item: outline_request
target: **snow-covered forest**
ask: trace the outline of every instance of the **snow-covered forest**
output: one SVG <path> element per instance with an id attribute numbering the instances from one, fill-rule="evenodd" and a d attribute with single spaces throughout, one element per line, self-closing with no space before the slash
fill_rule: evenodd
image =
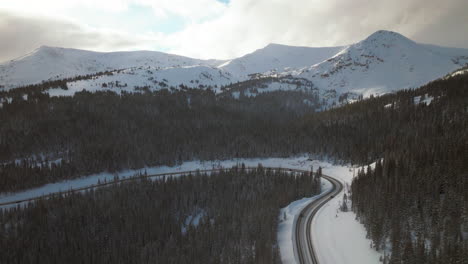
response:
<path id="1" fill-rule="evenodd" d="M 0 247 L 10 249 L 0 255 L 0 263 L 156 263 L 281 263 L 276 237 L 276 231 L 278 224 L 278 209 L 302 197 L 314 195 L 320 192 L 320 175 L 314 173 L 292 174 L 285 171 L 275 171 L 261 167 L 251 170 L 241 166 L 215 173 L 207 174 L 196 173 L 175 178 L 167 177 L 154 181 L 143 178 L 128 182 L 85 192 L 53 197 L 49 199 L 37 201 L 20 210 L 15 208 L 0 211 Z"/>

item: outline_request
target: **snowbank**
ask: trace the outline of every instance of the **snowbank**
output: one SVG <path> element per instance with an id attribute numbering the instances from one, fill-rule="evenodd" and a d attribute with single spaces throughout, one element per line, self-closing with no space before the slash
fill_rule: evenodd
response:
<path id="1" fill-rule="evenodd" d="M 281 258 L 283 264 L 291 264 L 296 263 L 295 256 L 296 245 L 292 242 L 295 241 L 295 232 L 297 216 L 298 216 L 301 210 L 309 204 L 328 192 L 332 187 L 330 182 L 326 180 L 322 179 L 322 190 L 321 194 L 311 197 L 295 201 L 280 210 L 279 220 L 278 233 L 277 237 L 280 250 Z"/>
<path id="2" fill-rule="evenodd" d="M 366 231 L 363 225 L 357 221 L 354 212 L 340 212 L 339 207 L 344 195 L 341 193 L 320 209 L 317 214 L 312 223 L 312 238 L 318 257 L 320 264 L 355 264 L 371 264 L 380 263 L 379 260 L 381 254 L 370 247 L 371 240 L 366 239 Z M 359 169 L 341 166 L 330 166 L 323 169 L 323 173 L 341 180 L 345 187 L 350 186 L 354 174 Z M 376 164 L 371 164 L 372 168 Z"/>

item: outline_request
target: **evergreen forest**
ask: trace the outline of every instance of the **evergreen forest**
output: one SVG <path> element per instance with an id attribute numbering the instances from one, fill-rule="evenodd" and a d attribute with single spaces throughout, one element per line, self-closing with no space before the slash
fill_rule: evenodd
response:
<path id="1" fill-rule="evenodd" d="M 374 97 L 319 112 L 307 102 L 317 100 L 314 95 L 299 91 L 279 91 L 235 98 L 228 93 L 216 94 L 210 90 L 148 91 L 140 93 L 80 92 L 71 97 L 51 97 L 40 90 L 26 88 L 1 94 L 12 99 L 0 107 L 0 192 L 15 191 L 98 172 L 161 165 L 174 165 L 184 161 L 258 157 L 282 157 L 307 153 L 336 162 L 362 166 L 378 161 L 374 167 L 359 172 L 352 185 L 352 208 L 365 227 L 375 249 L 392 251 L 392 255 L 381 259 L 388 264 L 417 264 L 468 263 L 468 73 L 436 80 L 422 87 Z M 4 255 L 6 263 L 20 261 L 32 262 L 42 254 L 51 256 L 50 262 L 87 260 L 59 248 L 74 247 L 91 261 L 104 262 L 117 261 L 107 252 L 116 252 L 117 259 L 123 242 L 135 245 L 127 248 L 132 261 L 148 261 L 161 257 L 169 263 L 183 262 L 182 256 L 194 260 L 195 250 L 186 254 L 167 253 L 188 239 L 204 249 L 201 263 L 237 262 L 274 263 L 277 259 L 274 238 L 278 209 L 304 194 L 305 190 L 289 188 L 287 181 L 275 186 L 273 172 L 258 172 L 258 183 L 250 183 L 246 172 L 232 177 L 231 181 L 206 184 L 195 183 L 201 179 L 214 182 L 218 177 L 187 177 L 159 182 L 126 184 L 39 202 L 23 210 L 2 211 L 2 248 L 6 245 L 12 247 L 11 254 Z M 215 202 L 222 202 L 224 207 L 235 208 L 228 200 L 218 199 L 231 191 L 228 182 L 237 193 L 233 192 L 231 202 L 243 202 L 254 207 L 256 202 L 271 203 L 272 212 L 263 212 L 260 204 L 252 212 L 272 217 L 267 227 L 248 225 L 256 230 L 236 231 L 232 236 L 239 236 L 239 244 L 218 248 L 231 243 L 225 240 L 217 245 L 208 243 L 228 232 L 215 232 L 221 223 L 232 220 L 231 226 L 239 230 L 241 221 L 255 221 L 253 217 L 238 210 L 234 216 L 215 215 Z M 180 229 L 184 220 L 194 209 L 205 213 L 200 227 L 183 233 Z M 100 246 L 101 253 L 91 252 L 82 244 L 74 245 L 70 237 L 58 236 L 65 230 L 76 233 L 80 238 Z M 172 198 L 164 204 L 158 195 L 165 189 L 174 188 Z M 41 234 L 47 234 L 52 248 L 43 243 L 33 247 L 27 243 L 39 243 Z M 173 233 L 169 233 L 152 224 L 153 220 L 169 225 Z M 154 234 L 137 225 L 132 224 L 132 218 L 154 228 Z M 247 240 L 250 244 L 247 250 L 238 248 Z M 156 233 L 166 242 L 152 241 Z M 431 103 L 420 103 L 423 98 L 432 98 Z M 26 247 L 41 251 L 24 253 Z M 202 244 L 198 237 L 209 237 Z M 252 188 L 242 196 L 243 188 Z M 160 210 L 168 210 L 168 214 L 159 214 Z M 217 197 L 210 203 L 206 197 Z M 217 256 L 211 262 L 207 256 Z M 256 197 L 265 194 L 268 199 Z M 127 234 L 136 234 L 122 239 Z"/>

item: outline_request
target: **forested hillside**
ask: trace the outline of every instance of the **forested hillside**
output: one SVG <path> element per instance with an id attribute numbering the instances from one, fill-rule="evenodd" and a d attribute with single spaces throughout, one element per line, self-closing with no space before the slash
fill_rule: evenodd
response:
<path id="1" fill-rule="evenodd" d="M 197 159 L 208 160 L 238 157 L 267 156 L 279 156 L 297 152 L 304 149 L 296 149 L 298 143 L 290 144 L 289 122 L 315 110 L 303 101 L 314 96 L 298 92 L 275 92 L 238 100 L 231 97 L 218 97 L 212 91 L 194 90 L 173 93 L 166 91 L 118 95 L 112 92 L 98 93 L 81 92 L 72 97 L 50 97 L 39 92 L 29 94 L 27 100 L 20 96 L 5 104 L 0 110 L 0 159 L 3 163 L 0 167 L 0 191 L 15 190 L 40 185 L 45 183 L 107 170 L 111 171 L 155 165 L 173 165 L 182 161 Z"/>
<path id="2" fill-rule="evenodd" d="M 305 196 L 311 196 L 320 192 L 320 177 L 306 173 L 293 176 L 289 173 L 262 168 L 261 166 L 254 170 L 246 170 L 244 166 L 208 175 L 197 174 L 151 181 L 144 178 L 83 193 L 76 193 L 35 202 L 23 209 L 14 208 L 0 211 L 0 263 L 204 263 L 280 263 L 276 234 L 279 210 L 291 202 Z"/>
<path id="3" fill-rule="evenodd" d="M 365 100 L 327 111 L 315 113 L 316 108 L 310 106 L 309 102 L 317 99 L 314 95 L 302 92 L 278 91 L 236 99 L 228 95 L 217 95 L 208 90 L 163 91 L 119 95 L 112 92 L 81 92 L 72 97 L 54 97 L 29 89 L 27 97 L 15 95 L 10 102 L 4 102 L 0 110 L 0 191 L 17 190 L 63 179 L 76 177 L 97 172 L 158 165 L 170 165 L 182 161 L 198 159 L 207 160 L 244 157 L 286 156 L 307 152 L 326 156 L 336 160 L 362 164 L 366 164 L 384 156 L 386 152 L 396 150 L 409 152 L 416 142 L 426 146 L 444 143 L 445 138 L 439 138 L 437 133 L 447 135 L 450 140 L 458 140 L 454 146 L 464 146 L 466 135 L 466 121 L 467 79 L 466 74 L 434 82 L 419 89 L 400 92 Z M 434 98 L 430 104 L 415 103 L 415 96 Z"/>
<path id="4" fill-rule="evenodd" d="M 378 161 L 374 170 L 361 171 L 352 184 L 352 192 L 353 208 L 361 222 L 365 225 L 376 249 L 391 249 L 391 258 L 383 263 L 427 264 L 438 263 L 468 263 L 468 88 L 466 76 L 445 81 L 436 82 L 428 86 L 428 89 L 439 89 L 442 96 L 429 106 L 425 106 L 406 113 L 407 126 L 397 125 L 396 129 L 402 129 L 399 133 L 391 134 L 386 137 L 389 143 L 383 156 L 383 161 Z M 399 115 L 401 110 L 389 110 L 395 115 Z"/>

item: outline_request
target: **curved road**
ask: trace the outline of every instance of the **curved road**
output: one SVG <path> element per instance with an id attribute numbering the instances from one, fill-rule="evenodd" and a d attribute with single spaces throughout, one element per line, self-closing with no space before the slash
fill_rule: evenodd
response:
<path id="1" fill-rule="evenodd" d="M 321 207 L 327 203 L 330 199 L 337 196 L 343 189 L 343 185 L 337 180 L 329 176 L 323 175 L 321 176 L 332 183 L 332 189 L 327 193 L 320 198 L 312 202 L 305 207 L 300 213 L 297 219 L 295 227 L 295 239 L 296 247 L 295 247 L 298 263 L 303 264 L 307 263 L 312 264 L 319 264 L 312 242 L 312 235 L 311 231 L 312 223 L 313 218 Z"/>
<path id="2" fill-rule="evenodd" d="M 295 237 L 296 243 L 295 252 L 300 264 L 308 263 L 317 264 L 318 262 L 312 243 L 311 234 L 311 224 L 313 218 L 320 208 L 332 198 L 341 192 L 344 186 L 337 180 L 329 176 L 323 175 L 321 176 L 331 182 L 333 186 L 331 190 L 320 198 L 310 203 L 301 211 L 296 223 Z M 224 169 L 212 169 L 210 170 L 184 171 L 169 173 L 157 174 L 141 176 L 131 177 L 104 183 L 63 191 L 56 192 L 29 198 L 0 203 L 0 208 L 11 205 L 17 205 L 35 201 L 39 199 L 49 198 L 56 195 L 78 192 L 128 181 L 137 180 L 143 178 L 157 178 L 167 176 L 171 176 L 193 174 L 199 172 L 204 173 L 208 173 L 222 170 Z M 310 172 L 304 170 L 283 168 L 279 168 L 263 167 L 276 170 L 280 170 L 295 173 L 299 173 Z M 247 170 L 255 169 L 257 168 L 247 167 Z"/>

